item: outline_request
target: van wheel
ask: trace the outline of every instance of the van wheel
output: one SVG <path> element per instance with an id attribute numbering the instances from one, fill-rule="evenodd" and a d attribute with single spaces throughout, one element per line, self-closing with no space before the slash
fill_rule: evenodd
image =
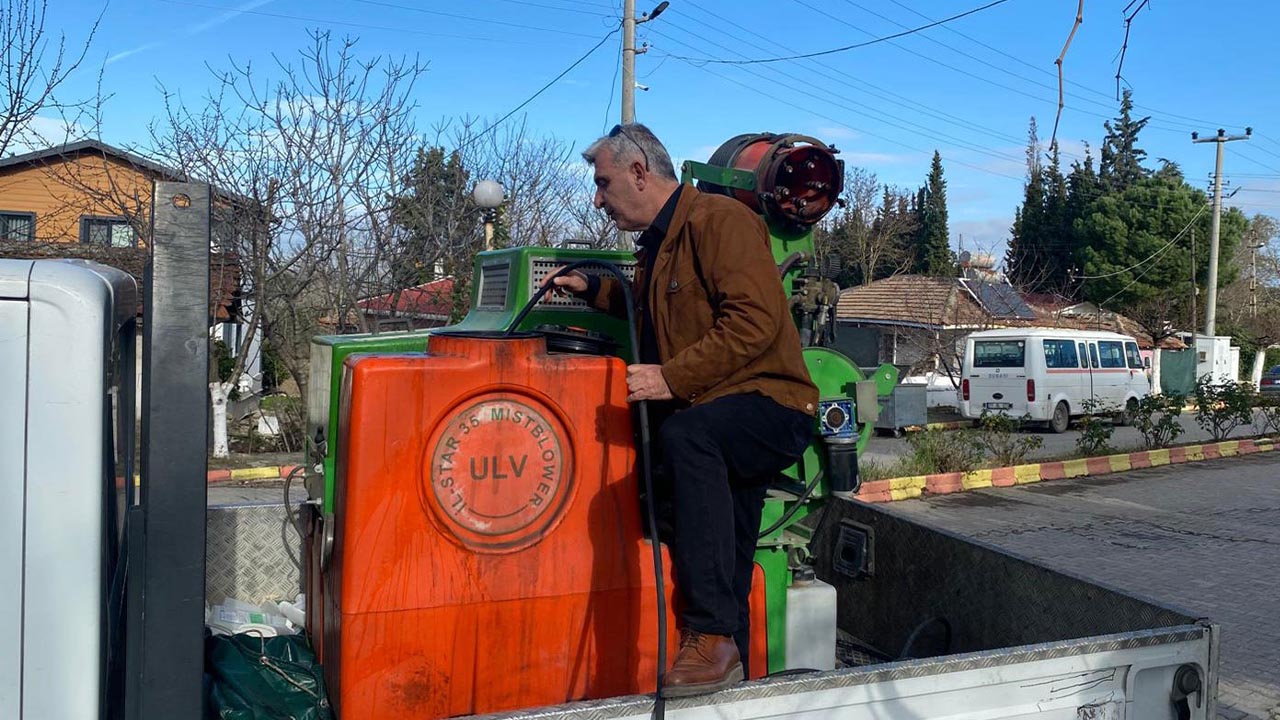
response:
<path id="1" fill-rule="evenodd" d="M 1048 428 L 1052 433 L 1059 434 L 1064 432 L 1068 429 L 1070 421 L 1070 416 L 1068 404 L 1064 401 L 1060 401 L 1056 406 L 1051 419 L 1048 424 Z"/>
<path id="2" fill-rule="evenodd" d="M 1128 426 L 1132 425 L 1138 409 L 1138 401 L 1132 398 L 1127 401 L 1124 411 L 1117 413 L 1114 421 L 1117 426 Z"/>

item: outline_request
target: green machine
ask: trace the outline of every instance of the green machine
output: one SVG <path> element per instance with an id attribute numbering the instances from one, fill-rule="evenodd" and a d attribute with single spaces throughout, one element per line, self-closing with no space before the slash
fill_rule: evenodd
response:
<path id="1" fill-rule="evenodd" d="M 769 672 L 786 668 L 787 591 L 797 574 L 808 568 L 812 523 L 802 522 L 819 511 L 826 498 L 852 495 L 858 488 L 857 458 L 871 436 L 881 397 L 886 397 L 897 383 L 897 371 L 886 364 L 867 377 L 849 358 L 831 348 L 839 288 L 831 281 L 840 259 L 816 255 L 813 226 L 838 203 L 844 171 L 836 150 L 811 137 L 795 135 L 751 134 L 732 138 L 716 151 L 707 163 L 685 162 L 681 181 L 697 184 L 700 191 L 731 195 L 761 214 L 768 226 L 773 254 L 800 333 L 806 365 L 821 395 L 814 440 L 798 463 L 775 482 L 766 501 L 756 562 L 764 569 L 768 624 Z M 320 336 L 312 340 L 309 403 L 309 493 L 324 514 L 332 511 L 338 404 L 343 362 L 349 354 L 422 352 L 437 329 L 367 335 Z M 522 247 L 480 253 L 476 259 L 470 307 L 463 321 L 447 329 L 506 330 L 551 273 L 567 263 L 592 259 L 614 263 L 630 276 L 636 262 L 632 253 L 563 248 Z M 626 322 L 597 312 L 578 299 L 547 295 L 521 323 L 520 330 L 567 326 L 613 346 L 618 356 L 631 359 Z"/>
<path id="2" fill-rule="evenodd" d="M 686 162 L 681 169 L 683 182 L 696 181 L 700 190 L 733 196 L 763 216 L 770 234 L 771 247 L 801 340 L 806 365 L 819 392 L 818 420 L 814 440 L 796 465 L 772 486 L 763 511 L 761 536 L 755 558 L 764 571 L 768 629 L 769 672 L 786 669 L 787 592 L 797 574 L 807 570 L 813 525 L 802 521 L 819 511 L 825 498 L 853 494 L 858 488 L 857 458 L 872 435 L 881 397 L 889 396 L 897 382 L 897 371 L 892 365 L 882 365 L 868 378 L 848 357 L 829 347 L 835 333 L 835 311 L 839 290 L 832 279 L 842 263 L 838 257 L 817 254 L 812 227 L 837 204 L 843 187 L 843 164 L 835 157 L 838 151 L 816 139 L 804 135 L 759 133 L 739 135 L 722 144 L 706 163 Z"/>

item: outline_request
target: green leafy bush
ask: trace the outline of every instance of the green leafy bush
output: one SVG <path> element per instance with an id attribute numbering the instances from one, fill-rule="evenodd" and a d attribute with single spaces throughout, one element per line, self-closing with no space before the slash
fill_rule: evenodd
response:
<path id="1" fill-rule="evenodd" d="M 984 456 L 984 448 L 976 433 L 968 430 L 954 431 L 946 431 L 938 429 L 929 429 L 912 435 L 907 439 L 911 450 L 907 466 L 913 470 L 912 474 L 929 474 L 938 473 L 969 472 L 978 468 L 982 463 Z"/>
<path id="2" fill-rule="evenodd" d="M 1198 379 L 1195 390 L 1195 397 L 1197 406 L 1196 417 L 1198 424 L 1217 441 L 1225 438 L 1242 425 L 1253 423 L 1255 394 L 1251 384 L 1236 382 L 1215 383 L 1206 375 Z"/>
<path id="3" fill-rule="evenodd" d="M 1168 448 L 1185 430 L 1178 421 L 1186 402 L 1185 396 L 1177 395 L 1161 395 L 1151 394 L 1139 399 L 1135 409 L 1129 413 L 1130 424 L 1142 434 L 1145 449 Z"/>
<path id="4" fill-rule="evenodd" d="M 1280 397 L 1275 397 L 1259 394 L 1257 401 L 1256 414 L 1253 422 L 1256 432 L 1263 435 L 1280 434 Z"/>
<path id="5" fill-rule="evenodd" d="M 979 420 L 978 433 L 978 442 L 997 468 L 1021 464 L 1029 453 L 1043 447 L 1043 438 L 1038 435 L 1029 434 L 1025 435 L 1019 432 L 1023 424 L 1031 419 L 1029 415 L 1016 419 L 1004 413 L 997 412 L 993 413 L 984 410 Z"/>
<path id="6" fill-rule="evenodd" d="M 1081 403 L 1085 413 L 1078 422 L 1079 435 L 1076 440 L 1076 445 L 1085 456 L 1092 456 L 1110 454 L 1113 450 L 1110 444 L 1115 428 L 1114 424 L 1109 418 L 1115 415 L 1116 409 L 1092 398 Z"/>

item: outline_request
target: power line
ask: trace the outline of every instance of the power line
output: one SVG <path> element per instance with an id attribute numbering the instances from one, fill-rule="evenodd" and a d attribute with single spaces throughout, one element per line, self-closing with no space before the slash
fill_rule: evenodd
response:
<path id="1" fill-rule="evenodd" d="M 781 57 L 740 60 L 730 60 L 711 58 L 699 58 L 684 56 L 672 56 L 677 59 L 692 63 L 743 65 L 772 63 L 824 56 L 848 51 L 903 37 L 965 17 L 1002 4 L 1009 0 L 996 0 L 983 6 L 937 21 L 901 32 L 886 36 L 878 37 L 868 41 L 822 51 Z"/>
<path id="2" fill-rule="evenodd" d="M 927 155 L 932 155 L 930 151 L 857 127 L 820 112 L 797 105 L 801 109 L 825 120 L 868 136 L 877 138 L 896 146 Z M 756 87 L 694 63 L 686 63 L 691 66 L 725 80 L 771 100 L 777 100 L 776 94 L 768 93 Z M 948 162 L 953 164 L 965 166 L 985 173 L 1019 181 L 1023 178 L 1010 175 L 952 158 Z M 820 100 L 827 100 L 823 96 L 796 88 L 790 88 L 801 94 Z M 769 79 L 752 71 L 746 71 L 762 80 L 769 81 Z M 693 47 L 677 39 L 666 36 L 673 41 L 687 47 Z M 657 34 L 662 35 L 660 31 L 652 30 Z"/>
<path id="3" fill-rule="evenodd" d="M 840 104 L 828 98 L 827 102 L 854 113 L 888 124 L 899 123 L 898 129 L 903 129 L 903 125 L 913 127 L 935 139 L 947 141 L 957 144 L 963 148 L 1002 160 L 1014 163 L 1022 163 L 1021 158 L 979 145 L 950 134 L 930 128 L 905 118 L 857 102 L 844 95 L 831 94 L 849 104 Z M 777 68 L 770 67 L 769 70 L 785 78 L 802 83 L 802 78 Z M 739 52 L 703 36 L 699 36 L 702 41 L 731 52 Z M 698 34 L 673 22 L 667 22 L 668 26 L 691 35 Z M 817 73 L 838 82 L 838 78 L 827 74 L 819 70 Z M 669 39 L 681 42 L 667 35 Z"/>
<path id="4" fill-rule="evenodd" d="M 1041 103 L 1056 104 L 1056 100 L 1048 100 L 1024 90 L 969 71 L 931 56 L 905 47 L 897 43 L 890 42 L 893 46 L 907 53 L 939 66 L 949 71 L 958 73 L 1001 89 L 1018 94 Z M 795 0 L 798 4 L 838 22 L 868 35 L 872 34 L 845 19 L 811 5 L 801 0 Z M 1066 111 L 1088 115 L 1106 120 L 1113 120 L 1114 116 L 1094 111 L 1071 107 L 1065 107 Z M 1185 128 L 1165 127 L 1148 123 L 1148 128 L 1176 134 L 1185 135 Z M 1089 101 L 1101 105 L 1099 101 Z M 1024 80 L 1028 78 L 1017 76 Z"/>
<path id="5" fill-rule="evenodd" d="M 541 3 L 528 0 L 494 0 L 510 4 L 546 9 L 563 12 L 573 13 L 598 17 L 611 17 L 606 14 L 573 8 L 568 8 Z M 593 3 L 581 2 L 577 4 L 603 9 L 614 10 L 612 7 Z"/>
<path id="6" fill-rule="evenodd" d="M 1151 265 L 1146 268 L 1125 286 L 1102 302 L 1098 304 L 1100 308 L 1126 291 L 1140 280 L 1155 265 Z M 1166 247 L 1170 246 L 1191 228 L 1195 221 L 1204 210 L 1203 206 L 1194 218 L 1190 221 Z"/>
<path id="7" fill-rule="evenodd" d="M 459 150 L 466 148 L 496 128 L 513 115 L 526 106 L 583 62 L 608 41 L 608 39 L 618 32 L 620 28 L 615 28 L 600 39 L 596 44 L 564 70 L 551 80 L 540 88 L 528 98 L 462 145 Z"/>
<path id="8" fill-rule="evenodd" d="M 602 137 L 608 131 L 609 123 L 609 117 L 615 92 L 618 86 L 617 81 L 621 67 L 621 63 L 615 63 L 613 78 L 610 83 L 610 91 L 601 132 Z"/>
<path id="9" fill-rule="evenodd" d="M 421 36 L 523 45 L 543 45 L 540 43 L 500 38 L 431 32 L 401 27 L 386 26 L 318 18 L 256 10 L 237 10 L 242 14 L 313 23 L 323 26 L 334 26 L 402 33 Z M 227 6 L 212 5 L 188 0 L 163 0 L 170 4 L 225 11 L 234 9 Z"/>
<path id="10" fill-rule="evenodd" d="M 1054 72 L 1020 58 L 949 26 L 945 26 L 945 30 L 1022 65 L 1052 77 L 1057 77 Z M 1134 108 L 1155 114 L 1200 125 L 1234 125 L 1239 123 L 1217 123 L 1197 118 L 1164 111 L 1148 106 L 1135 103 Z M 1068 81 L 1068 84 L 1112 101 L 1112 95 L 1075 81 Z M 890 2 L 925 20 L 934 19 L 897 0 L 889 0 Z M 1087 99 L 1073 93 L 1068 93 L 1069 96 L 1084 100 Z M 1101 104 L 1098 100 L 1094 103 Z"/>
<path id="11" fill-rule="evenodd" d="M 1077 279 L 1086 280 L 1102 279 L 1119 275 L 1132 271 L 1153 260 L 1173 246 L 1198 218 L 1211 203 L 1205 203 L 1197 212 L 1180 233 L 1151 255 L 1135 264 L 1131 266 L 1112 272 L 1099 275 L 1087 276 L 1088 275 L 1077 276 Z"/>
<path id="12" fill-rule="evenodd" d="M 948 122 L 958 124 L 1001 141 L 1021 144 L 1025 142 L 1024 138 L 1009 135 L 990 127 L 981 125 L 952 114 L 932 108 L 881 86 L 853 76 L 835 75 L 825 71 L 826 66 L 811 60 L 810 71 L 851 89 L 866 93 L 871 90 L 870 94 L 892 104 Z M 769 37 L 741 25 L 728 18 L 699 6 L 695 1 L 686 4 L 720 22 L 727 24 L 755 37 L 768 41 L 773 45 L 785 51 L 792 51 L 788 47 Z M 693 17 L 689 19 L 726 36 L 736 43 L 744 43 L 765 52 L 761 44 L 747 41 L 716 26 Z"/>
<path id="13" fill-rule="evenodd" d="M 821 95 L 805 92 L 810 97 L 875 121 L 881 122 L 900 130 L 907 130 L 904 126 L 913 126 L 921 132 L 935 140 L 953 143 L 961 148 L 989 156 L 1002 161 L 1020 164 L 1022 159 L 995 151 L 948 134 L 940 132 L 903 118 L 859 104 L 842 95 L 831 93 Z M 807 85 L 802 78 L 777 68 L 769 67 L 771 71 L 799 86 Z M 655 29 L 654 33 L 687 47 L 691 45 Z M 770 79 L 749 68 L 742 70 L 770 83 Z M 697 34 L 669 21 L 667 26 L 693 35 Z M 723 47 L 714 41 L 703 37 L 699 37 L 705 42 Z M 994 173 L 1008 177 L 1013 177 L 1000 173 Z"/>
<path id="14" fill-rule="evenodd" d="M 501 26 L 513 27 L 522 29 L 566 35 L 576 37 L 590 38 L 595 36 L 582 33 L 559 29 L 534 26 L 522 23 L 509 22 L 485 18 L 481 18 L 393 3 L 382 0 L 349 0 L 353 2 L 375 6 L 405 10 L 436 16 Z"/>
<path id="15" fill-rule="evenodd" d="M 1058 87 L 1013 71 L 1006 67 L 988 61 L 928 35 L 921 35 L 925 40 L 1002 73 L 1044 89 L 1056 92 Z M 1034 69 L 1041 70 L 1052 77 L 1057 77 L 1053 72 L 1039 68 L 948 27 L 948 31 L 974 42 Z M 868 14 L 900 27 L 907 26 L 852 0 L 843 0 L 848 4 Z M 1108 99 L 1106 102 L 1068 92 L 1067 96 L 1093 105 L 1110 109 L 1115 106 L 1105 93 L 1096 93 Z M 897 43 L 890 44 L 923 59 L 938 62 L 934 59 Z M 926 19 L 932 19 L 899 3 L 895 3 Z M 873 33 L 845 22 L 851 27 L 869 35 Z M 822 12 L 800 0 L 795 1 L 813 10 Z M 1097 115 L 1109 119 L 1108 115 Z M 1176 132 L 1185 132 L 1182 128 Z"/>
<path id="16" fill-rule="evenodd" d="M 1257 160 L 1245 154 L 1237 153 L 1237 157 L 1247 161 L 1268 170 L 1270 170 L 1276 173 L 1280 173 L 1280 169 Z"/>
<path id="17" fill-rule="evenodd" d="M 1252 149 L 1259 151 L 1276 158 L 1280 160 L 1280 153 L 1278 153 L 1260 145 L 1253 145 Z"/>

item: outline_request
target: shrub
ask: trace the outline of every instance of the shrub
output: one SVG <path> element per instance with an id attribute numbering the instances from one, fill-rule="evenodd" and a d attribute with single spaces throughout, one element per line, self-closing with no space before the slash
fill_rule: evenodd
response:
<path id="1" fill-rule="evenodd" d="M 1136 407 L 1130 414 L 1129 419 L 1132 426 L 1142 434 L 1145 449 L 1153 449 L 1169 447 L 1185 430 L 1178 421 L 1186 402 L 1185 396 L 1177 395 L 1158 395 L 1152 394 L 1139 399 Z"/>
<path id="2" fill-rule="evenodd" d="M 1079 435 L 1076 440 L 1077 446 L 1084 455 L 1089 456 L 1108 454 L 1112 452 L 1110 442 L 1114 432 L 1115 426 L 1108 418 L 1113 417 L 1117 410 L 1097 400 L 1092 398 L 1081 403 L 1085 414 L 1078 422 Z"/>
<path id="3" fill-rule="evenodd" d="M 1019 431 L 1023 423 L 1030 420 L 1030 416 L 1026 415 L 1020 420 L 1003 413 L 990 413 L 984 410 L 979 420 L 978 441 L 985 452 L 994 462 L 997 467 L 1005 467 L 1021 464 L 1029 453 L 1043 447 L 1043 438 L 1038 435 L 1021 435 Z"/>
<path id="4" fill-rule="evenodd" d="M 1257 404 L 1257 413 L 1253 422 L 1256 432 L 1263 435 L 1280 433 L 1280 398 L 1274 397 L 1269 397 L 1259 394 Z"/>
<path id="5" fill-rule="evenodd" d="M 1196 418 L 1199 425 L 1217 441 L 1226 438 L 1239 426 L 1252 423 L 1254 419 L 1253 407 L 1255 394 L 1251 384 L 1237 382 L 1213 383 L 1209 375 L 1204 375 L 1196 382 L 1195 395 L 1197 407 Z"/>
<path id="6" fill-rule="evenodd" d="M 981 464 L 984 456 L 983 447 L 974 431 L 947 431 L 936 429 L 929 429 L 912 435 L 907 439 L 911 450 L 908 462 L 913 474 L 921 474 L 967 472 L 977 469 Z"/>

